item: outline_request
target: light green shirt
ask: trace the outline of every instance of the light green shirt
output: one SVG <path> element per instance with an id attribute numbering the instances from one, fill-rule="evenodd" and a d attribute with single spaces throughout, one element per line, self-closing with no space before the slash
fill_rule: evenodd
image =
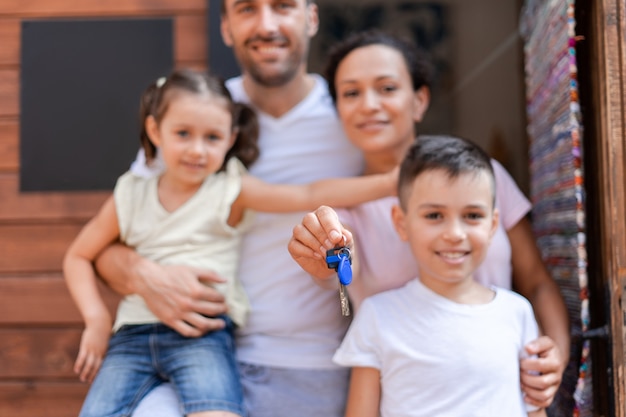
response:
<path id="1" fill-rule="evenodd" d="M 157 190 L 159 177 L 141 178 L 129 172 L 119 178 L 114 191 L 114 196 L 119 224 L 121 241 L 133 248 L 142 256 L 165 265 L 186 265 L 214 271 L 228 282 L 214 286 L 225 296 L 231 318 L 239 327 L 244 324 L 249 308 L 248 300 L 241 285 L 236 278 L 239 261 L 242 233 L 249 227 L 252 213 L 247 211 L 242 222 L 235 227 L 228 226 L 227 222 L 231 206 L 241 191 L 241 177 L 245 169 L 238 159 L 231 158 L 225 171 L 212 175 L 206 179 L 199 190 L 187 201 L 173 212 L 166 211 L 159 201 Z M 137 295 L 131 295 L 124 298 L 119 305 L 114 330 L 118 330 L 122 325 L 160 322 L 150 311 L 141 297 Z"/>

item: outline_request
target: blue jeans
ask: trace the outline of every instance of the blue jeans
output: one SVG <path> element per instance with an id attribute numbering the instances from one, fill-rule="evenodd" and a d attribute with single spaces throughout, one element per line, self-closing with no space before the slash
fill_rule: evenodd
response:
<path id="1" fill-rule="evenodd" d="M 240 363 L 240 370 L 246 406 L 249 417 L 340 417 L 344 415 L 349 379 L 349 368 L 321 370 L 277 368 Z M 168 383 L 156 388 L 145 397 L 133 413 L 133 417 L 184 417 L 178 407 L 178 400 L 172 385 Z"/>
<path id="2" fill-rule="evenodd" d="M 167 380 L 172 383 L 184 415 L 195 412 L 214 410 L 228 411 L 244 416 L 243 396 L 234 353 L 233 330 L 232 322 L 226 317 L 227 327 L 221 331 L 211 332 L 199 338 L 186 338 L 163 324 L 130 325 L 122 327 L 110 340 L 108 352 L 101 368 L 93 383 L 81 410 L 80 417 L 99 417 L 130 416 L 140 400 L 154 388 Z"/>

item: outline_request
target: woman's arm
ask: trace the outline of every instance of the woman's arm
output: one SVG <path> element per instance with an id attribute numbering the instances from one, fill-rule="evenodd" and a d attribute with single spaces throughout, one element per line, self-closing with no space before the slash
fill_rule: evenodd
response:
<path id="1" fill-rule="evenodd" d="M 507 232 L 511 243 L 513 274 L 513 288 L 532 303 L 541 331 L 555 341 L 560 352 L 563 366 L 567 363 L 569 357 L 570 343 L 568 312 L 558 286 L 548 272 L 542 260 L 533 235 L 530 225 L 526 219 L 523 219 Z"/>
<path id="2" fill-rule="evenodd" d="M 526 219 L 522 219 L 512 228 L 507 231 L 511 245 L 513 274 L 513 288 L 530 301 L 532 305 L 540 328 L 544 336 L 526 346 L 529 353 L 538 356 L 522 360 L 522 371 L 539 371 L 540 375 L 534 373 L 522 372 L 522 384 L 528 402 L 541 407 L 545 407 L 551 403 L 561 381 L 563 372 L 568 362 L 570 347 L 569 322 L 567 310 L 559 289 L 556 283 L 549 274 L 542 260 L 533 235 L 530 225 Z"/>
<path id="3" fill-rule="evenodd" d="M 379 417 L 381 392 L 380 379 L 380 374 L 379 370 L 372 368 L 354 367 L 351 371 L 351 376 L 349 392 L 345 417 Z"/>

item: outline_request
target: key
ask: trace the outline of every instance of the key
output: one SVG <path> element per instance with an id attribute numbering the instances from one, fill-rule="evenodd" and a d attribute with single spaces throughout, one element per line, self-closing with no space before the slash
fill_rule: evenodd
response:
<path id="1" fill-rule="evenodd" d="M 339 286 L 339 294 L 341 309 L 342 316 L 346 317 L 351 315 L 350 314 L 350 309 L 349 300 L 346 294 L 345 284 L 340 283 Z"/>
<path id="2" fill-rule="evenodd" d="M 339 282 L 339 293 L 341 308 L 342 316 L 350 316 L 350 311 L 349 300 L 346 293 L 346 286 L 350 284 L 352 280 L 351 255 L 350 249 L 344 246 L 339 246 L 327 251 L 326 256 L 326 260 L 328 267 L 337 271 Z"/>

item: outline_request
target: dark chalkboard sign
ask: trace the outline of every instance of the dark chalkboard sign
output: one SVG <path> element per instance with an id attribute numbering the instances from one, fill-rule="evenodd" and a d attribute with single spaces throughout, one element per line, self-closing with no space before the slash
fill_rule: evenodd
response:
<path id="1" fill-rule="evenodd" d="M 220 29 L 221 15 L 221 4 L 222 0 L 208 0 L 207 15 L 207 20 L 209 31 L 208 43 L 207 66 L 212 72 L 219 75 L 225 80 L 232 77 L 237 76 L 241 73 L 240 69 L 236 60 L 232 49 L 224 44 Z"/>
<path id="2" fill-rule="evenodd" d="M 103 190 L 112 189 L 118 176 L 127 170 L 139 147 L 139 127 L 138 112 L 140 95 L 149 83 L 161 76 L 167 75 L 173 69 L 173 21 L 168 18 L 152 19 L 56 20 L 22 21 L 21 57 L 20 138 L 20 191 L 38 191 Z"/>

